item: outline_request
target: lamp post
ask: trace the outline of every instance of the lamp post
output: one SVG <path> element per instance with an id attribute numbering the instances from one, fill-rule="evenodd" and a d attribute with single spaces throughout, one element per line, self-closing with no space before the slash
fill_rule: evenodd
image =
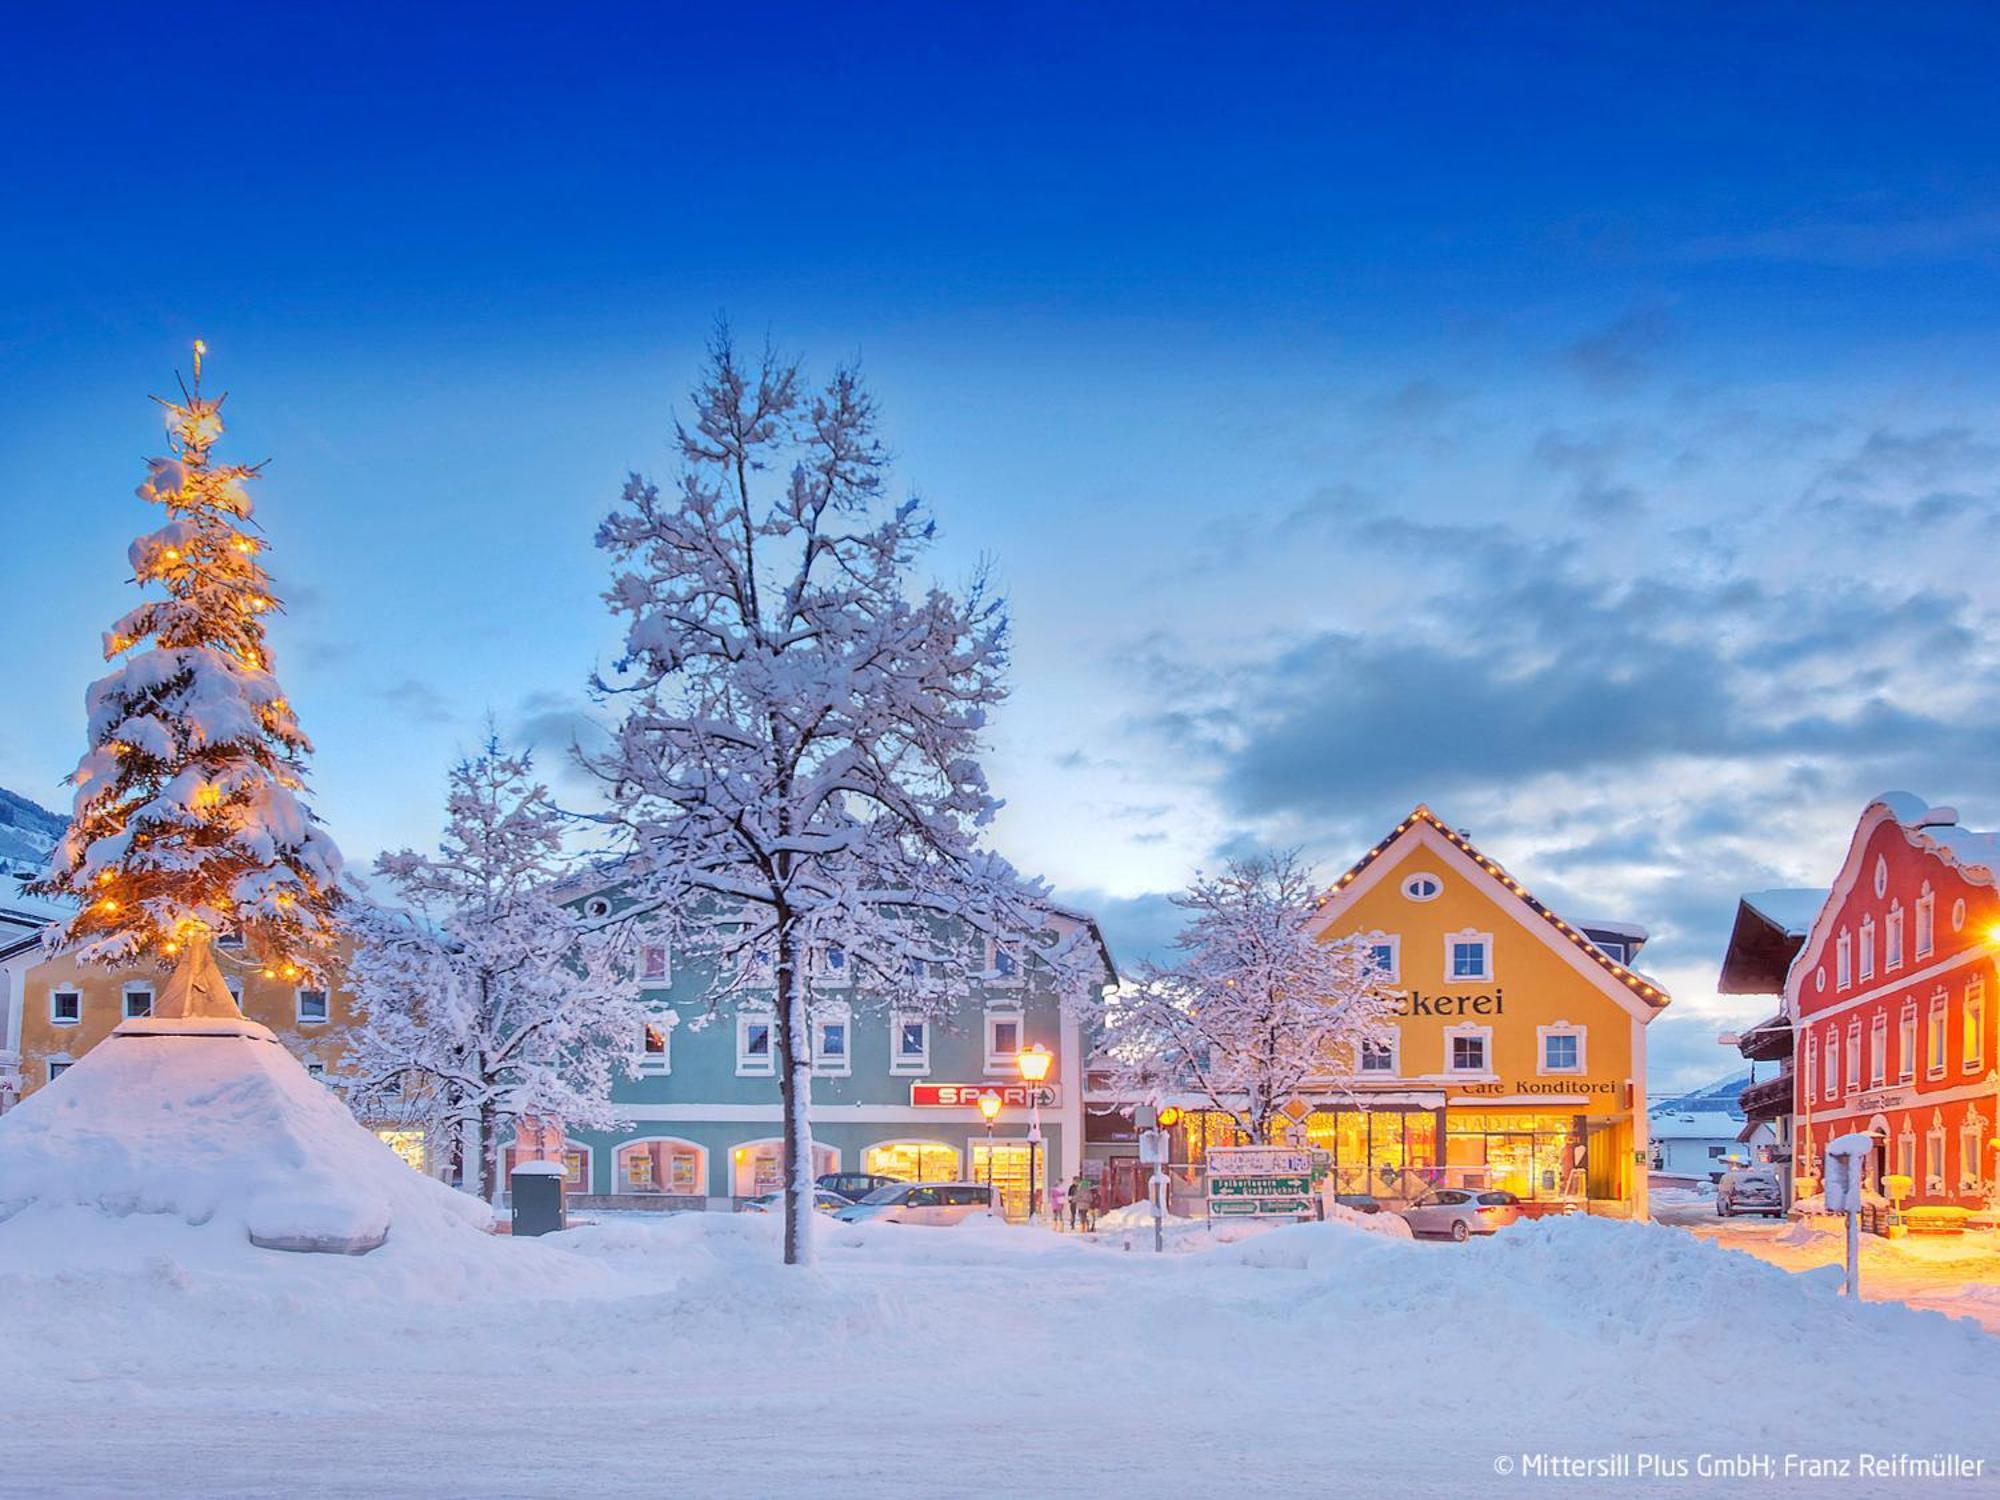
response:
<path id="1" fill-rule="evenodd" d="M 993 1138 L 994 1123 L 1003 1103 L 998 1094 L 989 1089 L 980 1095 L 977 1102 L 979 1111 L 984 1118 L 988 1148 L 986 1182 L 989 1192 L 989 1209 L 992 1205 L 994 1181 Z"/>
<path id="2" fill-rule="evenodd" d="M 1039 1121 L 1041 1086 L 1047 1077 L 1054 1057 L 1044 1045 L 1038 1043 L 1017 1054 L 1017 1065 L 1024 1082 L 1028 1085 L 1031 1107 L 1031 1121 L 1028 1139 L 1030 1150 L 1030 1185 L 1029 1223 L 1040 1224 L 1039 1206 L 1042 1187 L 1038 1159 L 1042 1136 Z"/>

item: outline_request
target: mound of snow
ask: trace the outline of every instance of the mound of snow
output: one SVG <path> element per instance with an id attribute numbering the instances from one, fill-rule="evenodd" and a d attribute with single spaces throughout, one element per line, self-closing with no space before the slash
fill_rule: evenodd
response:
<path id="1" fill-rule="evenodd" d="M 263 1027 L 247 1021 L 188 1018 L 129 1020 L 55 1081 L 0 1118 L 0 1238 L 37 1213 L 81 1207 L 115 1219 L 136 1215 L 169 1215 L 270 1249 L 362 1254 L 394 1238 L 480 1233 L 491 1225 L 486 1204 L 415 1172 L 368 1130 Z"/>

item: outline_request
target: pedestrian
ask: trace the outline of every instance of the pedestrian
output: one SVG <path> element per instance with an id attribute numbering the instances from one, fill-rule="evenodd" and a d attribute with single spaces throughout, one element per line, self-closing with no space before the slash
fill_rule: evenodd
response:
<path id="1" fill-rule="evenodd" d="M 1070 1185 L 1068 1193 L 1071 1215 L 1071 1228 L 1083 1232 L 1090 1232 L 1093 1226 L 1095 1203 L 1094 1185 L 1080 1172 Z"/>

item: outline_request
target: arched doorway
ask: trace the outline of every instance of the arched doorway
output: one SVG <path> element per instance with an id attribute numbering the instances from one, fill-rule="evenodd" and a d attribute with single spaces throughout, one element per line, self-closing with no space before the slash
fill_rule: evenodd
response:
<path id="1" fill-rule="evenodd" d="M 684 1139 L 664 1136 L 638 1139 L 621 1144 L 615 1152 L 614 1193 L 705 1197 L 707 1193 L 707 1153 L 704 1147 Z"/>
<path id="2" fill-rule="evenodd" d="M 740 1198 L 760 1197 L 783 1189 L 783 1140 L 773 1137 L 739 1144 L 731 1150 L 731 1179 L 733 1196 Z M 838 1169 L 840 1153 L 815 1141 L 813 1147 L 813 1172 L 815 1177 Z"/>

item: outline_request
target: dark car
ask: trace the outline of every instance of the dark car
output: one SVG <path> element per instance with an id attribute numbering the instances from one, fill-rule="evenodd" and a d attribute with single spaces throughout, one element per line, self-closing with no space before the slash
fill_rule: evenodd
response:
<path id="1" fill-rule="evenodd" d="M 879 1174 L 835 1172 L 821 1175 L 816 1180 L 816 1188 L 835 1193 L 852 1202 L 858 1202 L 876 1189 L 898 1183 L 898 1179 Z"/>
<path id="2" fill-rule="evenodd" d="M 1335 1202 L 1339 1205 L 1363 1214 L 1376 1214 L 1382 1212 L 1381 1203 L 1370 1193 L 1341 1193 L 1335 1195 Z"/>

